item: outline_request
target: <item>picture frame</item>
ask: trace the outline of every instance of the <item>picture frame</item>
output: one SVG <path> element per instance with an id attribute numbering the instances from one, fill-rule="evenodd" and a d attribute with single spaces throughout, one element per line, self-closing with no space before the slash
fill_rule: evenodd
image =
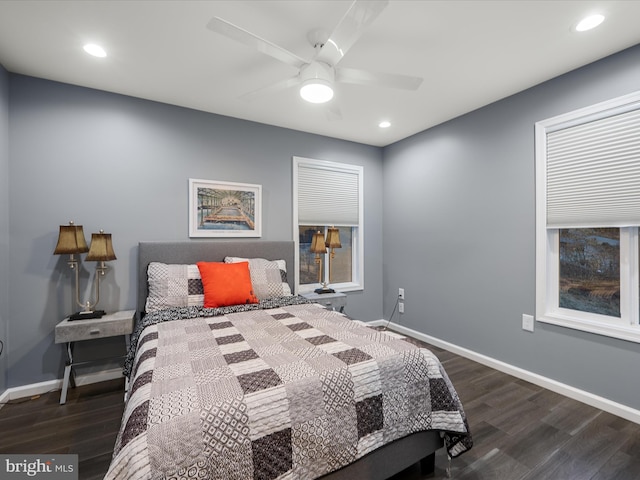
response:
<path id="1" fill-rule="evenodd" d="M 238 183 L 222 181 L 195 179 L 189 179 L 189 237 L 261 237 L 261 220 L 262 186 L 257 184 Z"/>

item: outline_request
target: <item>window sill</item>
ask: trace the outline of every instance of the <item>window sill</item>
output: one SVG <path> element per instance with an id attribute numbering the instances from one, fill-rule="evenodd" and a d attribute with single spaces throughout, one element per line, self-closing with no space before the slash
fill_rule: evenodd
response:
<path id="1" fill-rule="evenodd" d="M 636 326 L 612 323 L 594 320 L 585 320 L 567 316 L 560 313 L 548 313 L 535 319 L 544 323 L 551 324 L 595 334 L 606 336 L 637 343 L 640 343 L 640 327 Z"/>

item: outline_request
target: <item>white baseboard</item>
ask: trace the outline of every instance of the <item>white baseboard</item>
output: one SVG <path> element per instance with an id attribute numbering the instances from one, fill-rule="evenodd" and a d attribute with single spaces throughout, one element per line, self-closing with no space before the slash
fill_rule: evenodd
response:
<path id="1" fill-rule="evenodd" d="M 490 357 L 422 333 L 394 323 L 390 323 L 389 327 L 396 331 L 454 353 L 487 366 L 555 392 L 607 412 L 635 423 L 640 424 L 640 410 L 635 409 L 628 406 L 557 381 L 495 359 Z M 387 324 L 387 320 L 377 320 L 367 323 L 373 326 L 382 326 Z"/>
<path id="2" fill-rule="evenodd" d="M 3 407 L 6 402 L 8 402 L 9 398 L 9 395 L 8 390 L 4 390 L 0 396 L 0 409 Z"/>
<path id="3" fill-rule="evenodd" d="M 39 395 L 53 391 L 62 389 L 62 379 L 57 379 L 48 381 L 16 387 L 8 388 L 0 397 L 0 408 L 6 403 L 17 399 Z M 75 376 L 76 386 L 80 386 L 120 378 L 122 377 L 122 367 Z"/>

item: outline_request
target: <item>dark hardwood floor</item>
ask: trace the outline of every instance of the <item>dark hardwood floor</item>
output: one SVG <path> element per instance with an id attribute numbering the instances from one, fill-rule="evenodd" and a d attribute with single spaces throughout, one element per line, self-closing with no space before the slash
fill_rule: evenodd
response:
<path id="1" fill-rule="evenodd" d="M 484 366 L 436 347 L 428 346 L 443 363 L 463 402 L 475 443 L 474 449 L 451 461 L 451 478 L 466 480 L 619 480 L 640 479 L 640 425 L 633 423 Z M 123 381 L 115 380 L 70 389 L 66 405 L 59 405 L 59 391 L 5 405 L 0 411 L 0 452 L 29 454 L 56 453 L 75 453 L 79 455 L 80 480 L 101 479 L 107 470 L 123 409 Z M 445 452 L 441 451 L 436 455 L 436 471 L 432 476 L 422 476 L 417 465 L 395 476 L 393 480 L 445 479 L 448 462 Z"/>
<path id="2" fill-rule="evenodd" d="M 623 419 L 433 346 L 428 346 L 442 362 L 463 403 L 474 440 L 474 448 L 451 461 L 451 478 L 465 480 L 640 480 L 640 425 Z M 442 450 L 437 453 L 435 475 L 421 476 L 417 465 L 395 476 L 392 480 L 446 479 L 447 457 Z"/>
<path id="3" fill-rule="evenodd" d="M 11 454 L 79 454 L 79 478 L 83 480 L 103 479 L 110 462 L 116 437 L 124 408 L 123 398 L 124 380 L 113 380 L 69 389 L 66 405 L 59 405 L 60 391 L 51 392 L 35 397 L 13 401 L 0 408 L 0 453 Z"/>

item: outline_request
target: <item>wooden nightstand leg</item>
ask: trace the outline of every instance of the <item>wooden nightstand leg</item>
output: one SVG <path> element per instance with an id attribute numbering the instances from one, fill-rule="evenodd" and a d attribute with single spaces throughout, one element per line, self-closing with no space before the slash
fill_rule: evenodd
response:
<path id="1" fill-rule="evenodd" d="M 60 403 L 61 405 L 66 403 L 67 392 L 69 384 L 73 364 L 72 349 L 72 342 L 67 342 L 67 360 L 65 368 L 62 388 L 61 392 Z M 72 379 L 71 379 L 75 385 L 73 377 Z"/>

